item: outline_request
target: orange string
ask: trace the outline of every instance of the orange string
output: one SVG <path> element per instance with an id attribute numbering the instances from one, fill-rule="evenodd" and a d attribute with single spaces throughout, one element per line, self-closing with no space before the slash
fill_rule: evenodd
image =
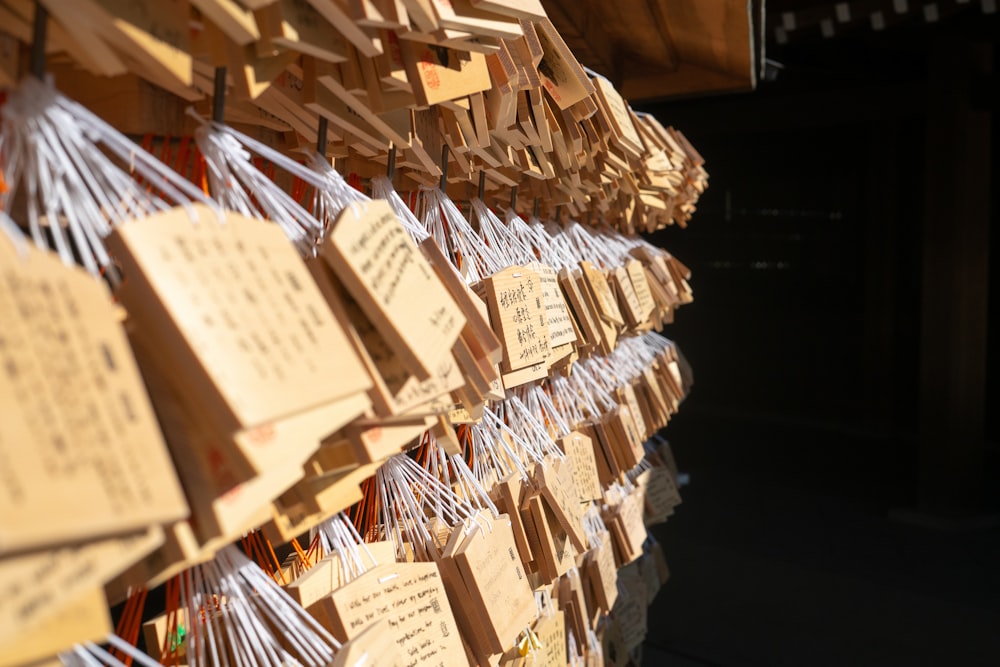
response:
<path id="1" fill-rule="evenodd" d="M 199 184 L 206 196 L 211 196 L 207 175 L 207 165 L 203 154 L 199 150 L 198 152 L 196 162 L 196 175 L 195 182 Z"/>
<path id="2" fill-rule="evenodd" d="M 362 181 L 360 175 L 354 172 L 349 173 L 348 181 L 349 185 L 360 192 L 363 192 L 363 186 Z"/>
<path id="3" fill-rule="evenodd" d="M 296 176 L 293 181 L 291 195 L 294 200 L 301 205 L 303 201 L 303 197 L 306 189 L 306 183 L 300 177 Z"/>
<path id="4" fill-rule="evenodd" d="M 262 539 L 265 543 L 276 567 L 276 570 L 281 579 L 280 583 L 284 585 L 288 583 L 285 576 L 281 563 L 276 554 L 271 541 L 260 533 Z"/>
<path id="5" fill-rule="evenodd" d="M 304 569 L 308 569 L 311 565 L 308 556 L 301 546 L 296 538 L 291 539 L 291 545 L 296 553 L 299 561 L 301 565 Z"/>
<path id="6" fill-rule="evenodd" d="M 319 533 L 317 533 L 312 540 L 307 551 L 307 555 L 311 562 L 315 563 L 321 556 L 321 538 Z"/>
<path id="7" fill-rule="evenodd" d="M 168 664 L 164 662 L 168 657 L 168 655 L 176 652 L 170 650 L 170 638 L 173 632 L 176 632 L 177 620 L 177 609 L 179 606 L 179 574 L 167 580 L 165 588 L 165 598 L 166 628 L 163 643 L 159 648 L 159 654 L 158 659 L 161 664 Z"/>

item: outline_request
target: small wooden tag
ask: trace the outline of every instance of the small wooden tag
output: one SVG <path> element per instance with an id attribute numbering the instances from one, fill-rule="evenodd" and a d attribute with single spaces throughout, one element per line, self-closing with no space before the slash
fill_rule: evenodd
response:
<path id="1" fill-rule="evenodd" d="M 594 444 L 590 438 L 582 433 L 574 431 L 558 441 L 559 446 L 566 455 L 566 462 L 572 469 L 574 486 L 580 503 L 586 503 L 592 500 L 599 500 L 602 496 L 602 490 L 595 455 Z"/>
<path id="2" fill-rule="evenodd" d="M 542 299 L 542 289 L 538 274 L 529 268 L 512 266 L 491 276 L 483 281 L 492 324 L 504 346 L 505 354 L 501 365 L 505 372 L 515 371 L 544 362 L 551 354 L 549 332 Z"/>
<path id="3" fill-rule="evenodd" d="M 407 664 L 414 660 L 420 665 L 458 664 L 465 656 L 455 619 L 438 567 L 433 563 L 393 563 L 375 567 L 356 579 L 336 589 L 329 595 L 316 602 L 309 610 L 341 641 L 352 639 L 379 620 L 386 621 L 390 637 L 407 659 Z"/>
<path id="4" fill-rule="evenodd" d="M 569 309 L 559 285 L 558 276 L 552 267 L 539 263 L 534 263 L 529 266 L 537 272 L 542 285 L 543 300 L 552 348 L 575 343 L 577 339 Z"/>
<path id="5" fill-rule="evenodd" d="M 387 202 L 379 200 L 353 204 L 339 215 L 321 250 L 323 256 L 395 352 L 421 381 L 437 373 L 450 356 L 450 350 L 465 324 L 465 318 L 407 233 Z"/>
<path id="6" fill-rule="evenodd" d="M 4 324 L 0 339 L 0 404 L 8 407 L 0 424 L 0 514 L 0 554 L 137 530 L 151 524 L 165 524 L 187 516 L 188 510 L 145 387 L 105 286 L 81 269 L 67 266 L 55 256 L 28 246 L 22 258 L 6 239 L 0 239 L 0 319 Z"/>

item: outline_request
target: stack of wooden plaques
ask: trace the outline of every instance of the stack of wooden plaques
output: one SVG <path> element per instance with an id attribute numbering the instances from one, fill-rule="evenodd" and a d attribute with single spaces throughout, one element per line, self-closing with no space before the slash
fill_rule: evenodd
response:
<path id="1" fill-rule="evenodd" d="M 217 66 L 226 66 L 225 120 L 254 132 L 289 151 L 316 143 L 319 118 L 328 118 L 333 134 L 325 149 L 331 157 L 343 158 L 343 170 L 367 177 L 384 172 L 390 145 L 396 147 L 399 189 L 435 183 L 442 173 L 441 147 L 449 148 L 447 171 L 453 197 L 466 197 L 465 184 L 486 173 L 486 191 L 508 202 L 511 187 L 525 209 L 538 197 L 550 215 L 559 204 L 577 218 L 590 213 L 627 231 L 651 231 L 671 223 L 686 224 L 707 181 L 702 159 L 681 133 L 649 116 L 636 114 L 606 78 L 583 69 L 553 27 L 538 0 L 408 0 L 343 2 L 339 0 L 188 0 L 121 2 L 117 0 L 44 1 L 53 16 L 47 45 L 58 88 L 91 107 L 128 134 L 183 135 L 192 132 L 183 110 L 191 103 L 207 114 Z M 0 35 L 29 41 L 34 3 L 28 0 L 5 0 L 0 3 Z M 0 83 L 16 81 L 28 63 L 9 48 L 0 64 Z"/>
<path id="2" fill-rule="evenodd" d="M 680 500 L 673 456 L 659 435 L 689 393 L 694 377 L 677 347 L 661 334 L 693 295 L 687 266 L 636 234 L 688 223 L 708 182 L 702 159 L 682 133 L 632 109 L 607 79 L 580 66 L 535 0 L 0 0 L 0 360 L 0 576 L 0 666 L 158 661 L 164 664 L 473 664 L 626 664 L 639 662 L 648 602 L 668 577 L 662 551 L 645 529 L 670 517 Z M 164 586 L 165 606 L 144 609 L 145 591 Z M 53 74 L 47 83 L 26 74 L 30 63 Z M 127 601 L 113 628 L 109 605 Z"/>

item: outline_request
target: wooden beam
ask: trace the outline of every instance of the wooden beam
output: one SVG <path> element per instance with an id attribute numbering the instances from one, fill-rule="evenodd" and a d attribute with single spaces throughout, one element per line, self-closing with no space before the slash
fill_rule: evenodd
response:
<path id="1" fill-rule="evenodd" d="M 674 72 L 642 72 L 626 74 L 619 89 L 624 98 L 632 102 L 710 94 L 752 91 L 752 83 L 746 78 L 685 63 L 681 63 Z"/>
<path id="2" fill-rule="evenodd" d="M 560 2 L 549 1 L 544 4 L 552 22 L 581 62 L 614 80 L 615 55 L 616 47 L 606 28 L 585 3 L 574 4 L 568 8 Z M 577 44 L 583 45 L 586 50 L 593 54 L 593 59 L 587 58 L 584 51 L 580 50 Z"/>
<path id="3" fill-rule="evenodd" d="M 665 68 L 671 70 L 676 70 L 679 63 L 677 51 L 670 33 L 670 8 L 666 5 L 671 4 L 669 0 L 649 0 L 651 12 L 655 19 L 658 30 L 663 37 L 664 47 L 667 57 L 664 63 Z"/>

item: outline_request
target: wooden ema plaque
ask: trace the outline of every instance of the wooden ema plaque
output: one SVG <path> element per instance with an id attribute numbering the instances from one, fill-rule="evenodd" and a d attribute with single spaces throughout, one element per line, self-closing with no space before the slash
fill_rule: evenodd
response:
<path id="1" fill-rule="evenodd" d="M 512 266 L 491 276 L 483 281 L 491 322 L 504 346 L 505 354 L 501 366 L 505 372 L 515 371 L 545 362 L 551 353 L 548 325 L 542 299 L 542 289 L 538 274 L 529 268 Z"/>
<path id="2" fill-rule="evenodd" d="M 96 587 L 82 593 L 60 605 L 50 615 L 31 630 L 4 644 L 4 655 L 0 659 L 0 667 L 16 667 L 20 665 L 37 665 L 37 661 L 54 656 L 56 652 L 70 649 L 75 645 L 87 642 L 101 643 L 114 631 L 106 598 L 101 588 Z"/>
<path id="3" fill-rule="evenodd" d="M 0 562 L 0 642 L 6 643 L 9 639 L 31 631 L 60 611 L 63 605 L 73 601 L 81 595 L 103 585 L 161 544 L 164 538 L 163 530 L 158 527 L 119 537 L 104 538 L 75 545 L 7 557 Z"/>
<path id="4" fill-rule="evenodd" d="M 601 498 L 603 492 L 598 474 L 598 470 L 593 443 L 589 437 L 582 433 L 575 431 L 556 442 L 567 457 L 564 465 L 570 466 L 576 495 L 580 503 L 584 503 Z"/>
<path id="5" fill-rule="evenodd" d="M 491 656 L 503 653 L 514 641 L 519 633 L 534 620 L 536 612 L 535 601 L 515 545 L 509 519 L 504 514 L 495 520 L 485 514 L 480 514 L 479 518 L 456 529 L 442 554 L 441 565 L 450 599 L 458 611 L 457 619 L 467 641 L 480 661 L 488 660 Z"/>
<path id="6" fill-rule="evenodd" d="M 440 374 L 441 366 L 450 362 L 450 350 L 465 324 L 465 318 L 426 260 L 411 239 L 387 202 L 375 200 L 362 203 L 353 203 L 339 215 L 321 250 L 323 256 L 365 313 L 409 370 L 421 380 Z"/>
<path id="7" fill-rule="evenodd" d="M 107 287 L 81 269 L 64 265 L 57 256 L 27 246 L 21 254 L 3 237 L 0 241 L 0 318 L 4 323 L 0 338 L 0 403 L 7 407 L 0 431 L 0 554 L 138 530 L 149 525 L 170 523 L 186 516 L 188 509 L 126 336 L 117 320 Z"/>
<path id="8" fill-rule="evenodd" d="M 557 272 L 551 267 L 540 263 L 533 263 L 529 267 L 536 271 L 541 282 L 546 319 L 549 331 L 551 348 L 572 344 L 578 342 L 575 330 L 568 306 L 560 288 Z"/>
<path id="9" fill-rule="evenodd" d="M 172 361 L 173 368 L 186 379 L 188 390 L 198 396 L 207 409 L 223 417 L 232 430 L 264 424 L 302 410 L 338 400 L 368 389 L 371 382 L 298 255 L 277 225 L 228 213 L 222 225 L 213 210 L 195 205 L 196 223 L 184 209 L 175 209 L 117 228 L 107 241 L 123 266 L 131 289 L 123 303 L 138 325 L 157 342 L 160 352 Z"/>
<path id="10" fill-rule="evenodd" d="M 426 665 L 431 666 L 460 664 L 466 656 L 438 566 L 433 563 L 390 563 L 375 567 L 354 580 L 334 590 L 327 596 L 314 603 L 308 610 L 341 641 L 355 638 L 378 621 L 383 620 L 388 625 L 386 639 L 395 643 L 404 661 L 399 665 Z"/>

